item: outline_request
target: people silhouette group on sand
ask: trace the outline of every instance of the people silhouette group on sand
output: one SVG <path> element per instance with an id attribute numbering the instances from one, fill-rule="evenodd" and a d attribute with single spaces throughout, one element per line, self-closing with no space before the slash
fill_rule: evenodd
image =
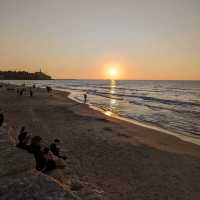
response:
<path id="1" fill-rule="evenodd" d="M 44 145 L 42 138 L 39 136 L 33 136 L 32 138 L 32 135 L 28 133 L 25 126 L 22 126 L 17 137 L 17 142 L 16 147 L 25 150 L 34 155 L 36 166 L 35 168 L 39 171 L 45 173 L 56 168 L 64 168 L 65 166 L 63 162 L 62 163 L 60 159 L 65 160 L 68 158 L 64 155 L 63 156 L 59 147 L 60 143 L 60 139 L 54 139 L 54 141 L 49 145 Z M 28 92 L 31 98 L 32 96 L 33 98 L 33 91 L 36 87 L 34 84 L 33 87 L 26 88 L 25 85 L 20 86 L 22 87 L 16 89 L 16 91 L 19 96 L 23 96 L 24 93 Z M 4 120 L 4 116 L 3 111 L 2 113 L 0 109 L 0 128 L 3 124 Z M 48 93 L 52 91 L 51 87 L 47 86 L 47 91 Z"/>
<path id="2" fill-rule="evenodd" d="M 16 88 L 18 89 L 16 90 L 18 95 L 20 96 L 24 96 L 22 95 L 26 94 L 26 91 L 28 93 L 30 97 L 33 97 L 34 93 L 35 88 L 36 90 L 36 85 L 34 84 L 33 83 L 32 87 L 28 87 L 27 89 L 24 83 L 20 88 Z M 46 86 L 46 90 L 49 94 L 50 93 L 52 92 L 52 88 L 50 86 Z"/>
<path id="3" fill-rule="evenodd" d="M 19 135 L 18 136 L 18 142 L 16 146 L 17 147 L 28 151 L 28 152 L 33 154 L 36 162 L 36 170 L 40 171 L 44 173 L 45 173 L 56 168 L 63 168 L 64 166 L 63 162 L 62 162 L 57 159 L 61 159 L 65 160 L 66 158 L 66 156 L 62 155 L 60 155 L 60 149 L 58 146 L 59 143 L 60 145 L 60 141 L 59 139 L 55 139 L 53 143 L 50 146 L 50 148 L 42 144 L 43 139 L 39 136 L 35 136 L 33 137 L 27 132 L 25 127 L 23 126 L 20 131 Z"/>

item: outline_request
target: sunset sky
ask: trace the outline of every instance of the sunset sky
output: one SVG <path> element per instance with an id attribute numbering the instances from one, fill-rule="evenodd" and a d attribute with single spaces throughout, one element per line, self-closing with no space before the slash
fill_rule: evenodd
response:
<path id="1" fill-rule="evenodd" d="M 105 79 L 109 78 L 107 72 L 110 67 L 116 66 L 118 73 L 116 78 L 123 79 L 194 79 L 200 80 L 200 0 L 0 0 L 0 70 L 19 70 L 38 71 L 42 66 L 42 70 L 55 78 Z"/>

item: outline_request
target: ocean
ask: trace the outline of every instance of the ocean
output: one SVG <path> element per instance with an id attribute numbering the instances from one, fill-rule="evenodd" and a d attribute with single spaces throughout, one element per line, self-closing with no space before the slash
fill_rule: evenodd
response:
<path id="1" fill-rule="evenodd" d="M 176 133 L 196 137 L 200 136 L 200 81 L 158 81 L 126 80 L 115 81 L 113 80 L 69 80 L 21 81 L 9 81 L 9 83 L 31 85 L 36 84 L 36 86 L 45 87 L 48 85 L 57 90 L 67 91 L 71 92 L 70 97 L 79 102 L 83 102 L 83 94 L 87 92 L 87 103 L 92 106 L 102 110 L 105 114 L 119 116 L 131 120 L 137 121 L 149 125 L 167 130 Z"/>

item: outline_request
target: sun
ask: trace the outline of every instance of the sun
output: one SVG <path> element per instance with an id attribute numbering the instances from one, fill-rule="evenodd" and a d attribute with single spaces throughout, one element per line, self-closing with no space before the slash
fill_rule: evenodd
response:
<path id="1" fill-rule="evenodd" d="M 118 71 L 116 67 L 113 67 L 109 69 L 109 73 L 110 77 L 116 77 L 118 73 Z"/>
<path id="2" fill-rule="evenodd" d="M 110 79 L 117 79 L 118 78 L 120 73 L 119 72 L 119 67 L 116 65 L 109 65 L 107 68 L 107 77 Z"/>

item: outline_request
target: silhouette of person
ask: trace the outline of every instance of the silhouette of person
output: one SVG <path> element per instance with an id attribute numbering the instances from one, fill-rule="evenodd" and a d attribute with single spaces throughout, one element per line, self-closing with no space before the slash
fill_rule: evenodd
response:
<path id="1" fill-rule="evenodd" d="M 35 136 L 32 138 L 31 145 L 31 151 L 34 155 L 36 163 L 36 168 L 38 171 L 47 172 L 56 168 L 56 162 L 48 157 L 47 156 L 48 151 L 45 148 L 44 150 L 46 151 L 42 151 L 41 143 L 42 139 L 40 136 Z"/>
<path id="2" fill-rule="evenodd" d="M 45 159 L 48 160 L 53 160 L 53 156 L 48 147 L 45 147 L 43 151 Z"/>
<path id="3" fill-rule="evenodd" d="M 87 100 L 87 93 L 85 93 L 84 96 L 84 104 L 86 104 Z"/>
<path id="4" fill-rule="evenodd" d="M 20 92 L 20 96 L 24 95 L 23 94 L 23 89 L 21 89 Z"/>
<path id="5" fill-rule="evenodd" d="M 53 154 L 58 157 L 64 159 L 62 160 L 66 160 L 67 157 L 65 156 L 60 155 L 60 150 L 58 146 L 60 144 L 60 140 L 59 139 L 55 139 L 53 143 L 51 144 L 50 145 L 50 149 Z"/>
<path id="6" fill-rule="evenodd" d="M 4 121 L 4 117 L 3 113 L 0 113 L 0 127 L 1 127 Z"/>
<path id="7" fill-rule="evenodd" d="M 33 92 L 30 88 L 30 97 L 34 96 L 33 95 Z"/>
<path id="8" fill-rule="evenodd" d="M 48 93 L 52 91 L 52 88 L 49 86 L 46 87 Z"/>
<path id="9" fill-rule="evenodd" d="M 16 147 L 24 149 L 29 151 L 30 149 L 30 145 L 28 145 L 29 141 L 30 141 L 31 137 L 32 136 L 28 135 L 27 131 L 26 131 L 24 126 L 23 126 L 20 131 L 20 135 L 19 133 L 18 138 L 19 141 L 17 145 L 16 146 Z"/>

